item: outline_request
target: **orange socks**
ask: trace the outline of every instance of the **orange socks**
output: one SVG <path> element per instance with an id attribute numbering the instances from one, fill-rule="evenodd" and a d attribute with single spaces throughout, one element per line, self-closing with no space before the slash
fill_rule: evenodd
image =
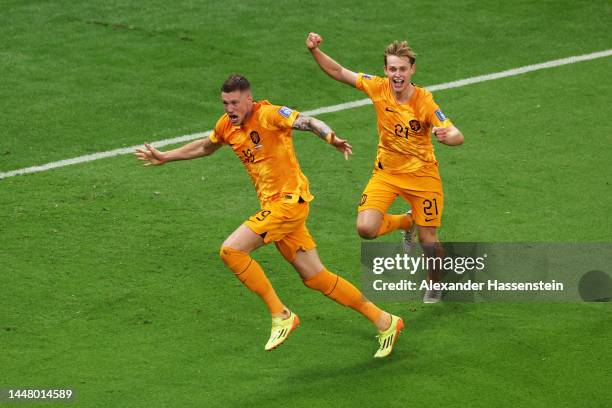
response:
<path id="1" fill-rule="evenodd" d="M 259 295 L 266 304 L 271 314 L 277 314 L 283 312 L 284 306 L 276 294 L 271 284 L 260 265 L 254 259 L 244 252 L 228 247 L 222 247 L 220 253 L 221 258 L 226 265 L 231 269 L 239 280 L 252 291 Z"/>
<path id="2" fill-rule="evenodd" d="M 278 314 L 283 312 L 284 306 L 278 297 L 261 267 L 254 259 L 244 252 L 228 247 L 222 247 L 220 253 L 222 260 L 234 273 L 239 280 L 252 291 L 259 295 L 266 304 L 271 314 Z M 347 306 L 359 312 L 375 324 L 384 312 L 371 302 L 364 298 L 360 291 L 348 281 L 324 268 L 323 270 L 313 277 L 304 281 L 305 286 L 318 291 L 342 305 Z"/>
<path id="3" fill-rule="evenodd" d="M 400 215 L 396 215 L 384 214 L 382 222 L 379 230 L 376 236 L 381 236 L 393 231 L 400 229 L 406 230 L 410 227 L 413 221 L 412 216 L 405 214 Z"/>
<path id="4" fill-rule="evenodd" d="M 324 268 L 323 270 L 313 277 L 304 281 L 305 285 L 310 288 L 319 291 L 328 297 L 340 304 L 351 308 L 357 311 L 374 323 L 378 321 L 383 311 L 371 302 L 365 299 L 359 290 L 348 281 Z"/>

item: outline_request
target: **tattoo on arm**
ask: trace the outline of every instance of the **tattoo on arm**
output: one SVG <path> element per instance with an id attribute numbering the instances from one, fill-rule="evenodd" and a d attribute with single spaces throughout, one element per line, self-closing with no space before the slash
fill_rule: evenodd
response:
<path id="1" fill-rule="evenodd" d="M 322 121 L 308 116 L 299 115 L 294 122 L 293 129 L 301 130 L 306 131 L 311 131 L 317 135 L 323 140 L 328 134 L 332 132 L 331 128 Z"/>

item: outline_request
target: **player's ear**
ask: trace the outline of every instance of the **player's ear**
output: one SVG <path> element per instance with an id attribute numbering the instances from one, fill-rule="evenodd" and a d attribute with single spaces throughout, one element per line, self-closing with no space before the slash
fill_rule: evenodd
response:
<path id="1" fill-rule="evenodd" d="M 411 74 L 414 74 L 416 71 L 416 62 L 415 62 L 410 65 L 412 65 L 411 68 Z"/>

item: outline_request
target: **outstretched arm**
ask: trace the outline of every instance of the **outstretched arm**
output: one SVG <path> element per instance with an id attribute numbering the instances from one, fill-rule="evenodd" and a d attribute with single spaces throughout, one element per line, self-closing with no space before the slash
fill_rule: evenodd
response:
<path id="1" fill-rule="evenodd" d="M 194 141 L 175 149 L 165 152 L 160 151 L 146 142 L 144 145 L 145 149 L 140 148 L 136 149 L 135 155 L 139 160 L 146 161 L 145 166 L 150 165 L 161 165 L 167 162 L 181 160 L 188 160 L 210 155 L 220 148 L 222 144 L 212 142 L 208 136 L 206 138 Z"/>
<path id="2" fill-rule="evenodd" d="M 328 75 L 337 81 L 345 83 L 356 88 L 358 76 L 357 73 L 350 71 L 342 66 L 318 48 L 324 39 L 318 34 L 310 32 L 306 39 L 306 45 L 310 51 L 313 57 L 323 71 Z"/>
<path id="3" fill-rule="evenodd" d="M 344 154 L 345 160 L 347 160 L 352 153 L 352 146 L 345 140 L 337 137 L 332 129 L 322 121 L 315 118 L 299 114 L 295 120 L 293 125 L 293 129 L 313 132 L 322 139 L 333 145 L 336 149 Z"/>

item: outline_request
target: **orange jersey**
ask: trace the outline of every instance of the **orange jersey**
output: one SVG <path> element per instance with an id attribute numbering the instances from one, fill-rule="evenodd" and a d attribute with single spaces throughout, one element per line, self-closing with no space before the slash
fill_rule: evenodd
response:
<path id="1" fill-rule="evenodd" d="M 425 166 L 437 164 L 431 139 L 431 130 L 433 126 L 447 127 L 453 124 L 445 116 L 435 102 L 431 93 L 423 88 L 416 86 L 408 103 L 400 104 L 396 101 L 391 89 L 389 79 L 360 73 L 357 80 L 356 87 L 366 93 L 371 99 L 376 110 L 379 141 L 375 166 L 391 173 L 411 173 Z"/>
<path id="2" fill-rule="evenodd" d="M 277 199 L 281 199 L 286 202 L 298 202 L 300 197 L 305 201 L 311 201 L 313 197 L 310 192 L 308 180 L 302 172 L 296 157 L 292 141 L 292 126 L 299 113 L 286 107 L 273 105 L 266 101 L 254 102 L 250 117 L 240 126 L 232 125 L 227 114 L 223 115 L 216 124 L 214 130 L 209 137 L 212 142 L 229 144 L 238 158 L 242 161 L 253 183 L 262 207 L 266 204 Z"/>

